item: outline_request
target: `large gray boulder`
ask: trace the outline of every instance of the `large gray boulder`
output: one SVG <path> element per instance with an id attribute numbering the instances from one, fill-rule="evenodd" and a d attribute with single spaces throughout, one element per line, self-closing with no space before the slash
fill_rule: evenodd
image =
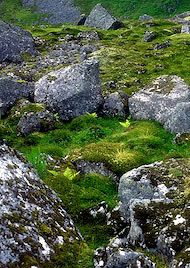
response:
<path id="1" fill-rule="evenodd" d="M 8 24 L 2 21 L 0 21 L 0 62 L 5 62 L 3 61 L 10 62 L 18 62 L 22 61 L 22 57 L 23 53 L 27 53 L 31 55 L 35 55 L 36 52 L 35 47 L 34 41 L 31 34 L 28 32 L 24 30 L 19 27 Z"/>
<path id="2" fill-rule="evenodd" d="M 35 98 L 36 102 L 44 103 L 49 109 L 55 112 L 59 113 L 60 117 L 64 120 L 69 120 L 83 114 L 96 112 L 99 108 L 103 101 L 101 90 L 101 85 L 99 77 L 99 63 L 95 60 L 87 60 L 80 64 L 78 64 L 56 71 L 50 73 L 41 78 L 35 85 Z"/>
<path id="3" fill-rule="evenodd" d="M 117 29 L 121 27 L 122 25 L 123 24 L 119 21 L 108 12 L 101 4 L 97 4 L 92 10 L 85 22 L 85 25 L 88 26 L 103 29 L 107 30 L 110 29 Z"/>
<path id="4" fill-rule="evenodd" d="M 135 246 L 144 248 L 153 249 L 160 253 L 167 258 L 169 262 L 173 262 L 175 258 L 179 255 L 190 242 L 190 228 L 189 207 L 188 205 L 190 200 L 187 190 L 190 172 L 190 159 L 172 159 L 162 162 L 156 162 L 152 164 L 143 166 L 128 172 L 121 177 L 119 187 L 120 210 L 123 216 L 129 223 L 129 231 L 125 234 L 125 238 L 121 242 L 128 246 Z M 190 263 L 190 259 L 183 260 L 184 264 Z"/>
<path id="5" fill-rule="evenodd" d="M 32 83 L 29 83 L 20 79 L 19 77 L 13 76 L 14 77 L 8 76 L 4 76 L 0 77 L 0 115 L 3 116 L 5 115 L 16 102 L 17 101 L 22 98 L 32 98 L 34 91 L 34 87 Z"/>
<path id="6" fill-rule="evenodd" d="M 81 236 L 75 227 L 73 222 L 65 210 L 61 201 L 52 190 L 47 187 L 39 178 L 29 164 L 16 152 L 4 145 L 0 145 L 0 201 L 1 205 L 0 212 L 0 267 L 42 267 L 44 262 L 51 261 L 51 258 L 57 254 L 57 250 L 63 248 L 69 248 L 76 247 L 76 243 L 81 240 Z"/>
<path id="7" fill-rule="evenodd" d="M 79 9 L 74 5 L 74 1 L 72 0 L 26 0 L 22 0 L 23 6 L 26 7 L 34 7 L 38 13 L 42 13 L 43 15 L 43 20 L 48 23 L 53 24 L 61 24 L 66 22 L 71 23 L 77 23 L 79 22 L 81 18 Z"/>
<path id="8" fill-rule="evenodd" d="M 136 93 L 129 99 L 129 108 L 131 116 L 135 119 L 144 119 L 155 120 L 163 124 L 165 128 L 171 132 L 176 133 L 190 133 L 190 119 L 189 115 L 190 99 L 190 88 L 184 81 L 184 80 L 177 76 L 161 76 L 153 82 L 148 86 Z"/>

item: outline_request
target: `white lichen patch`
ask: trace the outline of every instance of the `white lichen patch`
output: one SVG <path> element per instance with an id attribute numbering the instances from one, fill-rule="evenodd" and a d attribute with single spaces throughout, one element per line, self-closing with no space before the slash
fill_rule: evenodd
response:
<path id="1" fill-rule="evenodd" d="M 52 190 L 47 187 L 40 179 L 28 163 L 17 153 L 3 144 L 0 148 L 0 218 L 0 267 L 15 267 L 19 267 L 20 262 L 24 255 L 32 255 L 34 259 L 41 262 L 49 260 L 51 255 L 55 252 L 55 246 L 58 244 L 62 245 L 68 243 L 81 239 L 81 236 L 76 229 L 72 220 L 64 209 L 61 201 Z M 72 236 L 72 241 L 68 239 Z"/>
<path id="2" fill-rule="evenodd" d="M 175 219 L 174 221 L 173 219 L 174 225 L 177 225 L 182 224 L 186 222 L 186 219 L 181 216 L 182 215 L 177 215 Z"/>

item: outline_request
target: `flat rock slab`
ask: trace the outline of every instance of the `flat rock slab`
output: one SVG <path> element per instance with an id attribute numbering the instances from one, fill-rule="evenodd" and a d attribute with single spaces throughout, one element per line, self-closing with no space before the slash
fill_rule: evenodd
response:
<path id="1" fill-rule="evenodd" d="M 30 267 L 28 262 L 31 257 L 36 266 L 34 267 L 41 267 L 42 262 L 50 261 L 51 257 L 56 254 L 56 247 L 64 246 L 66 248 L 82 238 L 76 229 L 72 220 L 65 210 L 61 201 L 52 190 L 47 187 L 39 178 L 29 164 L 16 152 L 4 145 L 0 145 L 0 202 L 1 206 L 0 211 L 0 267 Z"/>
<path id="2" fill-rule="evenodd" d="M 184 81 L 184 80 L 177 76 L 161 76 L 146 87 L 133 95 L 129 100 L 129 109 L 131 116 L 135 119 L 143 119 L 154 120 L 159 122 L 164 125 L 166 129 L 173 133 L 190 133 L 190 119 L 189 115 L 190 111 L 190 88 Z"/>
<path id="3" fill-rule="evenodd" d="M 37 12 L 42 13 L 45 17 L 43 20 L 48 23 L 53 24 L 61 24 L 66 22 L 71 23 L 78 23 L 80 20 L 80 12 L 78 8 L 74 5 L 74 1 L 72 0 L 23 0 L 22 2 L 24 7 L 35 7 Z"/>
<path id="4" fill-rule="evenodd" d="M 35 101 L 45 104 L 51 111 L 59 113 L 62 120 L 69 120 L 76 117 L 86 113 L 92 113 L 97 111 L 102 103 L 103 99 L 101 89 L 101 85 L 99 77 L 99 63 L 95 60 L 87 60 L 82 63 L 70 66 L 66 68 L 55 71 L 48 74 L 43 77 L 36 83 L 35 88 Z"/>
<path id="5" fill-rule="evenodd" d="M 103 29 L 107 30 L 110 29 L 117 29 L 121 27 L 122 25 L 122 23 L 120 22 L 107 11 L 101 4 L 97 4 L 92 10 L 85 22 L 85 25 L 88 26 Z"/>
<path id="6" fill-rule="evenodd" d="M 24 30 L 19 27 L 8 24 L 2 21 L 0 21 L 0 62 L 19 62 L 23 60 L 23 57 L 22 57 L 24 53 L 27 53 L 31 55 L 35 55 L 36 53 L 34 41 L 31 34 L 28 32 Z"/>

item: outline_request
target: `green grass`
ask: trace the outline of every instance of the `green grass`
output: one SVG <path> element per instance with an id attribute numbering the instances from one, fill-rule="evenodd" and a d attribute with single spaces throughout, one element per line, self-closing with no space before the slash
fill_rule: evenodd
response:
<path id="1" fill-rule="evenodd" d="M 190 8 L 190 2 L 187 0 L 178 1 L 176 0 L 162 0 L 158 1 L 156 0 L 150 1 L 152 0 L 145 0 L 141 1 L 137 0 L 117 0 L 119 1 L 111 0 L 101 0 L 103 1 L 95 0 L 75 0 L 75 3 L 80 7 L 82 12 L 88 14 L 93 7 L 98 3 L 101 3 L 107 8 L 115 15 L 119 17 L 124 17 L 137 18 L 141 15 L 146 14 L 144 13 L 157 17 L 166 17 L 189 10 Z"/>

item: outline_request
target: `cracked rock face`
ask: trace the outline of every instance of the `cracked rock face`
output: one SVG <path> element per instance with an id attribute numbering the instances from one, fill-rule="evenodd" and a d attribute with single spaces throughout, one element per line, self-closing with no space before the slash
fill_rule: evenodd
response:
<path id="1" fill-rule="evenodd" d="M 22 158 L 22 157 L 5 145 L 0 145 L 0 203 L 1 207 L 0 212 L 0 242 L 0 267 L 21 267 L 24 263 L 27 258 L 32 257 L 36 264 L 41 263 L 51 260 L 51 256 L 56 255 L 56 246 L 62 246 L 66 247 L 81 239 L 80 235 L 76 229 L 73 222 L 65 210 L 61 201 L 52 190 L 49 189 L 38 177 L 30 166 Z M 27 265 L 22 267 L 28 267 Z"/>
<path id="2" fill-rule="evenodd" d="M 67 22 L 70 23 L 78 23 L 80 19 L 80 12 L 78 8 L 74 5 L 74 1 L 72 0 L 26 0 L 22 0 L 23 6 L 28 7 L 35 7 L 38 13 L 42 13 L 42 14 L 46 15 L 45 20 L 47 22 L 51 24 L 59 24 Z"/>
<path id="3" fill-rule="evenodd" d="M 92 113 L 97 111 L 102 103 L 103 99 L 101 89 L 101 85 L 99 77 L 99 63 L 95 60 L 87 60 L 82 63 L 74 65 L 57 71 L 54 71 L 43 77 L 36 83 L 35 90 L 35 98 L 36 102 L 44 103 L 51 111 L 59 113 L 62 120 L 69 120 L 76 117 L 86 113 Z"/>
<path id="4" fill-rule="evenodd" d="M 154 120 L 159 122 L 164 125 L 166 129 L 173 133 L 190 133 L 190 119 L 189 115 L 190 105 L 190 88 L 184 81 L 184 80 L 177 76 L 169 76 L 165 75 L 167 76 L 162 76 L 157 79 L 151 84 L 133 95 L 129 100 L 129 108 L 131 116 L 135 119 L 145 119 Z"/>
<path id="5" fill-rule="evenodd" d="M 35 55 L 36 53 L 34 41 L 31 34 L 28 32 L 24 30 L 19 27 L 8 24 L 2 21 L 0 21 L 0 62 L 18 62 L 22 61 L 22 57 L 23 53 L 27 53 L 31 55 Z"/>

